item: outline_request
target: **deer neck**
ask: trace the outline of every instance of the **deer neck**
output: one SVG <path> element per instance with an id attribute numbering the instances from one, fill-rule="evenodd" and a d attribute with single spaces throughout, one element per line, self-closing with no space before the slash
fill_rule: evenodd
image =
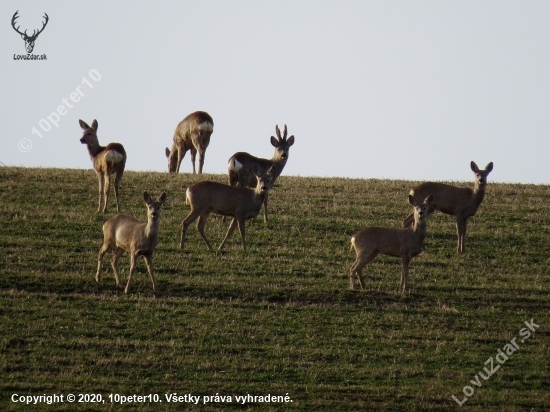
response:
<path id="1" fill-rule="evenodd" d="M 259 200 L 258 201 L 262 204 L 267 194 L 267 191 L 263 191 L 262 192 L 261 187 L 257 186 L 254 190 L 254 198 Z"/>
<path id="2" fill-rule="evenodd" d="M 156 238 L 158 235 L 158 233 L 159 219 L 155 220 L 151 219 L 148 219 L 148 222 L 145 228 L 145 236 L 150 239 Z"/>
<path id="3" fill-rule="evenodd" d="M 100 146 L 98 142 L 96 141 L 94 142 L 88 143 L 87 146 L 90 157 L 93 159 L 105 148 L 101 146 Z"/>
<path id="4" fill-rule="evenodd" d="M 420 238 L 422 240 L 425 238 L 426 234 L 426 222 L 425 220 L 419 221 L 420 220 L 415 220 L 414 224 L 412 227 L 412 229 L 416 236 Z"/>
<path id="5" fill-rule="evenodd" d="M 288 159 L 289 158 L 284 159 L 278 156 L 277 157 L 277 153 L 275 153 L 272 159 L 272 163 L 274 168 L 274 172 L 273 176 L 278 177 L 282 171 L 285 166 Z"/>
<path id="6" fill-rule="evenodd" d="M 486 184 L 482 185 L 480 185 L 476 183 L 476 184 L 473 191 L 473 201 L 477 208 L 482 202 L 485 194 Z"/>

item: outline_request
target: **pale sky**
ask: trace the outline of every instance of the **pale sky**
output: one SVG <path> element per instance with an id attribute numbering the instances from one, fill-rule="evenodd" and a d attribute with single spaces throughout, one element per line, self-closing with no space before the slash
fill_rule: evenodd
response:
<path id="1" fill-rule="evenodd" d="M 234 152 L 245 151 L 257 156 L 271 158 L 275 149 L 269 144 L 277 123 L 296 137 L 283 175 L 472 181 L 471 159 L 482 168 L 492 160 L 495 165 L 488 182 L 550 183 L 550 1 L 350 1 L 242 1 L 92 1 L 4 1 L 0 2 L 1 112 L 0 162 L 5 165 L 32 167 L 92 168 L 85 145 L 80 144 L 81 131 L 77 119 L 99 121 L 99 143 L 122 142 L 128 154 L 126 170 L 166 171 L 165 147 L 171 147 L 175 127 L 189 113 L 203 109 L 212 115 L 215 124 L 204 167 L 206 173 L 227 173 L 227 161 Z M 30 34 L 41 26 L 46 12 L 50 22 L 36 40 L 33 54 L 48 56 L 44 61 L 14 60 L 14 55 L 26 55 L 24 42 L 11 26 L 12 15 L 19 9 L 19 27 Z M 64 98 L 72 105 L 49 131 L 41 129 L 53 120 Z M 79 86 L 82 95 L 77 103 L 68 98 Z M 192 171 L 188 152 L 180 170 Z"/>

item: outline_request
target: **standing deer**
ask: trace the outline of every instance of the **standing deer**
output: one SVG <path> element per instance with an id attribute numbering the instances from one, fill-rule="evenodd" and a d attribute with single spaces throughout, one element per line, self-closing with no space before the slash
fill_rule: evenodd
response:
<path id="1" fill-rule="evenodd" d="M 99 185 L 99 201 L 98 212 L 101 212 L 102 195 L 104 194 L 104 200 L 103 213 L 107 212 L 108 196 L 109 198 L 111 174 L 117 173 L 114 184 L 114 190 L 117 208 L 117 212 L 120 212 L 119 199 L 119 184 L 124 172 L 127 157 L 124 147 L 118 143 L 111 143 L 104 147 L 99 145 L 97 136 L 98 122 L 94 120 L 91 127 L 82 120 L 78 121 L 83 130 L 83 134 L 80 140 L 81 143 L 87 145 L 90 157 L 92 161 L 94 169 L 98 177 Z"/>
<path id="2" fill-rule="evenodd" d="M 165 153 L 168 160 L 168 172 L 173 173 L 179 173 L 181 163 L 187 151 L 191 149 L 191 160 L 193 167 L 193 174 L 196 173 L 195 167 L 196 153 L 199 152 L 199 174 L 202 174 L 205 152 L 210 142 L 210 137 L 213 132 L 214 123 L 212 117 L 207 113 L 203 111 L 197 111 L 186 116 L 178 125 L 174 133 L 172 149 L 165 148 Z"/>
<path id="3" fill-rule="evenodd" d="M 256 187 L 256 178 L 254 168 L 257 165 L 264 174 L 268 169 L 273 168 L 272 186 L 282 172 L 288 159 L 290 146 L 294 145 L 295 139 L 293 135 L 287 139 L 287 125 L 284 126 L 284 132 L 282 137 L 277 124 L 276 131 L 277 138 L 271 135 L 271 144 L 276 148 L 272 160 L 255 157 L 245 152 L 237 152 L 228 160 L 228 171 L 229 185 L 234 186 L 238 184 L 242 187 Z M 267 209 L 268 195 L 266 194 L 264 202 L 264 222 L 268 223 L 268 214 Z"/>
<path id="4" fill-rule="evenodd" d="M 124 293 L 127 293 L 130 285 L 132 275 L 134 271 L 137 257 L 143 256 L 152 282 L 153 292 L 156 290 L 152 267 L 152 256 L 158 242 L 158 236 L 160 216 L 160 210 L 166 199 L 166 193 L 163 192 L 157 201 L 153 201 L 150 195 L 145 191 L 143 197 L 147 207 L 147 212 L 148 222 L 144 223 L 132 217 L 120 214 L 111 218 L 103 225 L 104 243 L 99 252 L 97 273 L 95 278 L 98 284 L 100 280 L 102 261 L 105 254 L 111 248 L 116 247 L 115 253 L 112 262 L 112 266 L 114 273 L 117 287 L 120 286 L 120 281 L 118 269 L 118 260 L 125 251 L 129 253 L 131 259 L 130 270 L 126 287 Z"/>
<path id="5" fill-rule="evenodd" d="M 414 218 L 413 225 L 406 228 L 390 228 L 368 227 L 356 233 L 351 239 L 351 246 L 356 250 L 356 259 L 349 272 L 350 284 L 351 289 L 355 289 L 355 276 L 358 277 L 362 289 L 365 289 L 364 279 L 362 275 L 362 270 L 364 266 L 370 262 L 380 253 L 391 256 L 397 257 L 401 257 L 403 267 L 400 287 L 399 290 L 402 294 L 405 292 L 409 269 L 409 264 L 412 258 L 423 252 L 423 244 L 426 234 L 426 225 L 427 211 L 433 200 L 433 196 L 429 195 L 422 204 L 418 204 L 417 198 L 409 194 L 409 202 L 414 208 L 413 214 Z"/>
<path id="6" fill-rule="evenodd" d="M 429 207 L 428 214 L 430 214 L 437 210 L 456 217 L 456 223 L 458 239 L 457 249 L 457 253 L 461 253 L 465 251 L 465 242 L 467 221 L 468 217 L 475 215 L 484 197 L 487 183 L 487 177 L 493 169 L 493 163 L 491 162 L 486 166 L 485 170 L 480 170 L 475 162 L 471 161 L 471 168 L 475 175 L 475 185 L 473 190 L 469 188 L 459 188 L 449 185 L 441 183 L 427 182 L 421 184 L 411 190 L 410 194 L 421 198 L 432 192 L 437 200 Z M 413 217 L 411 213 L 403 220 L 403 227 L 409 227 L 413 220 Z"/>
<path id="7" fill-rule="evenodd" d="M 245 233 L 245 221 L 257 216 L 272 184 L 274 170 L 273 166 L 266 172 L 262 173 L 259 167 L 255 165 L 254 170 L 257 185 L 254 189 L 230 186 L 212 181 L 205 181 L 197 183 L 189 187 L 186 192 L 186 204 L 191 204 L 191 211 L 182 223 L 182 232 L 180 244 L 180 249 L 184 248 L 188 227 L 195 219 L 199 218 L 197 228 L 208 248 L 212 250 L 211 245 L 206 236 L 204 230 L 208 216 L 212 212 L 233 218 L 226 235 L 219 248 L 221 250 L 237 225 L 242 237 L 243 250 L 246 250 Z"/>

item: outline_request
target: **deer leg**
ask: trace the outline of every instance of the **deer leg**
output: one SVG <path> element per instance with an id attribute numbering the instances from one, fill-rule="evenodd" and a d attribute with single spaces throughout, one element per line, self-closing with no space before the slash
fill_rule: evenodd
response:
<path id="1" fill-rule="evenodd" d="M 196 219 L 200 216 L 200 213 L 194 210 L 191 210 L 187 217 L 182 221 L 182 231 L 180 243 L 180 249 L 184 249 L 185 239 L 186 241 L 186 235 L 189 225 Z"/>
<path id="2" fill-rule="evenodd" d="M 99 185 L 99 197 L 98 212 L 101 212 L 102 200 L 103 193 L 104 189 L 104 175 L 101 173 L 97 173 Z"/>
<path id="3" fill-rule="evenodd" d="M 212 250 L 212 247 L 208 239 L 207 239 L 206 235 L 204 231 L 207 219 L 208 219 L 210 212 L 207 212 L 200 216 L 197 224 L 197 228 L 199 232 L 206 244 L 209 250 Z"/>
<path id="4" fill-rule="evenodd" d="M 191 160 L 193 168 L 193 174 L 196 174 L 195 164 L 197 151 L 196 148 L 193 147 L 191 150 Z"/>
<path id="5" fill-rule="evenodd" d="M 105 242 L 101 248 L 99 252 L 98 259 L 98 266 L 95 278 L 96 282 L 100 282 L 101 269 L 103 257 L 108 250 L 110 246 L 108 242 Z"/>
<path id="6" fill-rule="evenodd" d="M 136 254 L 135 252 L 131 252 L 130 256 L 131 260 L 130 265 L 130 269 L 127 283 L 124 293 L 127 294 L 128 292 L 132 276 L 135 269 L 136 263 Z"/>
<path id="7" fill-rule="evenodd" d="M 263 204 L 264 208 L 264 223 L 268 224 L 268 198 L 269 192 L 265 193 L 265 196 Z"/>
<path id="8" fill-rule="evenodd" d="M 176 173 L 179 173 L 180 167 L 181 164 L 186 152 L 185 151 L 183 148 L 178 147 L 177 152 L 177 162 Z"/>
<path id="9" fill-rule="evenodd" d="M 242 238 L 243 248 L 245 250 L 246 250 L 245 233 L 245 223 L 246 219 L 244 217 L 240 217 L 237 221 L 240 233 Z"/>
<path id="10" fill-rule="evenodd" d="M 466 219 L 461 216 L 457 216 L 456 223 L 458 240 L 457 247 L 457 253 L 461 253 L 464 252 L 464 239 L 466 227 Z"/>
<path id="11" fill-rule="evenodd" d="M 355 289 L 355 275 L 359 280 L 361 289 L 365 290 L 365 285 L 364 278 L 362 275 L 362 270 L 364 266 L 371 262 L 378 254 L 376 251 L 371 253 L 363 253 L 359 255 L 349 271 L 350 287 L 352 290 Z"/>
<path id="12" fill-rule="evenodd" d="M 105 213 L 107 210 L 109 193 L 110 191 L 110 182 L 111 178 L 108 172 L 107 174 L 106 172 L 105 177 L 104 197 L 104 203 L 103 212 Z"/>
<path id="13" fill-rule="evenodd" d="M 205 148 L 202 148 L 202 146 L 199 150 L 199 174 L 202 174 L 203 167 L 204 163 L 205 155 Z"/>
<path id="14" fill-rule="evenodd" d="M 118 269 L 118 262 L 119 258 L 123 255 L 124 251 L 122 248 L 118 247 L 117 248 L 113 257 L 112 264 L 113 271 L 115 276 L 116 286 L 119 287 L 120 285 L 120 279 Z"/>
<path id="15" fill-rule="evenodd" d="M 152 283 L 153 290 L 154 294 L 156 292 L 155 281 L 153 274 L 152 265 L 152 254 L 146 254 L 148 255 L 144 255 L 144 257 L 146 264 Z"/>
<path id="16" fill-rule="evenodd" d="M 226 243 L 228 239 L 229 238 L 236 227 L 237 225 L 237 221 L 236 217 L 234 217 L 230 225 L 226 235 L 219 247 L 219 250 L 222 250 Z"/>
<path id="17" fill-rule="evenodd" d="M 411 259 L 409 255 L 403 255 L 402 258 L 402 262 L 403 266 L 402 273 L 401 282 L 399 290 L 402 293 L 404 293 L 406 288 L 407 280 L 409 272 L 409 264 Z"/>
<path id="18" fill-rule="evenodd" d="M 119 184 L 122 178 L 123 170 L 121 171 L 116 173 L 116 176 L 114 184 L 114 189 L 115 197 L 117 208 L 117 212 L 120 213 L 119 198 Z"/>

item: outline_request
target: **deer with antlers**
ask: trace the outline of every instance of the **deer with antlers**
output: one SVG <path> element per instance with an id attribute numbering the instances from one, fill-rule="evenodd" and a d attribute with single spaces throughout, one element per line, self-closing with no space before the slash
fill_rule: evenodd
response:
<path id="1" fill-rule="evenodd" d="M 99 201 L 98 212 L 106 213 L 110 188 L 111 175 L 116 174 L 114 185 L 114 190 L 117 208 L 117 212 L 120 212 L 119 199 L 119 184 L 124 172 L 127 157 L 123 145 L 119 143 L 111 143 L 106 146 L 101 146 L 98 141 L 97 135 L 98 123 L 95 119 L 90 126 L 82 120 L 78 121 L 83 130 L 83 134 L 80 140 L 81 143 L 87 145 L 89 154 L 93 164 L 94 169 L 98 177 L 99 185 Z M 104 194 L 104 201 L 103 210 L 101 209 L 102 197 Z"/>
<path id="2" fill-rule="evenodd" d="M 272 185 L 282 172 L 287 162 L 289 155 L 289 148 L 294 144 L 295 140 L 293 135 L 287 138 L 287 125 L 284 126 L 283 137 L 277 124 L 276 131 L 277 138 L 271 135 L 271 143 L 275 148 L 275 152 L 272 159 L 259 158 L 245 152 L 237 152 L 228 160 L 228 175 L 229 185 L 234 186 L 238 185 L 242 187 L 255 187 L 257 182 L 256 175 L 254 169 L 257 164 L 262 173 L 265 173 L 272 168 Z M 268 196 L 267 193 L 264 199 L 264 222 L 268 223 L 268 214 L 267 210 Z"/>
<path id="3" fill-rule="evenodd" d="M 193 167 L 193 174 L 196 174 L 195 163 L 197 151 L 199 154 L 199 174 L 202 174 L 205 152 L 209 144 L 214 125 L 212 117 L 207 113 L 203 111 L 197 111 L 186 116 L 178 125 L 174 133 L 172 149 L 165 148 L 165 153 L 168 160 L 168 173 L 179 173 L 181 163 L 187 151 L 191 149 L 191 160 Z"/>
<path id="4" fill-rule="evenodd" d="M 35 42 L 39 34 L 43 31 L 47 24 L 49 20 L 48 14 L 44 13 L 45 22 L 43 22 L 43 27 L 39 30 L 33 30 L 33 34 L 31 36 L 27 35 L 27 30 L 24 32 L 19 31 L 19 26 L 15 27 L 16 21 L 18 17 L 18 11 L 16 11 L 12 18 L 12 26 L 15 31 L 22 37 L 25 42 L 25 46 L 28 53 L 32 53 L 34 48 Z"/>

